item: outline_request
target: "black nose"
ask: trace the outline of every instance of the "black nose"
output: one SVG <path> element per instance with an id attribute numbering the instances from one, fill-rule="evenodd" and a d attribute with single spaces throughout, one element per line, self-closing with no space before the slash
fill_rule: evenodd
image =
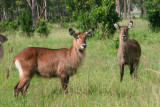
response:
<path id="1" fill-rule="evenodd" d="M 123 38 L 127 37 L 125 36 L 127 35 L 122 35 Z"/>
<path id="2" fill-rule="evenodd" d="M 86 44 L 82 44 L 83 47 L 86 48 Z"/>

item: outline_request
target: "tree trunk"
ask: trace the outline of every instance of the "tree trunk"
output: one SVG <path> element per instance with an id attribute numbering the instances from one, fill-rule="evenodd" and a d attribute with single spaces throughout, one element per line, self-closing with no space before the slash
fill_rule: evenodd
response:
<path id="1" fill-rule="evenodd" d="M 59 0 L 58 2 L 58 6 L 59 14 L 60 23 L 60 27 L 64 26 L 63 25 L 63 23 L 62 16 L 63 18 L 62 13 L 62 4 Z"/>
<path id="2" fill-rule="evenodd" d="M 19 16 L 18 5 L 16 8 L 17 15 L 18 17 L 17 16 L 18 24 L 19 25 L 20 25 Z"/>
<path id="3" fill-rule="evenodd" d="M 0 23 L 2 19 L 1 14 L 0 13 Z"/>
<path id="4" fill-rule="evenodd" d="M 5 20 L 6 18 L 6 14 L 5 9 L 3 9 L 4 17 Z"/>
<path id="5" fill-rule="evenodd" d="M 33 28 L 35 28 L 36 24 L 36 20 L 35 7 L 35 0 L 32 0 L 32 10 L 31 8 L 32 12 L 32 18 L 33 24 Z"/>
<path id="6" fill-rule="evenodd" d="M 44 17 L 44 12 L 46 8 L 45 6 L 44 8 L 39 10 L 41 10 L 41 12 L 36 21 L 36 24 L 38 24 L 40 19 L 42 16 L 43 15 Z"/>
<path id="7" fill-rule="evenodd" d="M 130 10 L 130 0 L 127 0 L 128 10 L 128 18 L 131 22 Z"/>
<path id="8" fill-rule="evenodd" d="M 140 5 L 141 15 L 144 15 L 144 11 L 142 7 L 142 5 L 144 1 L 142 0 L 140 0 Z"/>
<path id="9" fill-rule="evenodd" d="M 116 11 L 119 15 L 120 17 L 120 1 L 118 0 L 116 0 Z"/>
<path id="10" fill-rule="evenodd" d="M 39 6 L 37 4 L 37 17 L 39 17 L 40 16 L 39 11 Z"/>
<path id="11" fill-rule="evenodd" d="M 60 12 L 60 27 L 62 27 L 63 26 L 62 15 Z"/>
<path id="12" fill-rule="evenodd" d="M 44 5 L 45 9 L 44 16 L 44 20 L 47 20 L 47 7 L 46 0 L 44 0 Z"/>
<path id="13" fill-rule="evenodd" d="M 126 16 L 126 0 L 124 0 L 124 18 L 128 18 Z"/>

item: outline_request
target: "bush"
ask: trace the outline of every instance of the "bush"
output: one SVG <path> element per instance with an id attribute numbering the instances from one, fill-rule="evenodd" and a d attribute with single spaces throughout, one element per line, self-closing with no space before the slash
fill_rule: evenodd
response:
<path id="1" fill-rule="evenodd" d="M 40 36 L 44 35 L 42 36 L 47 36 L 50 32 L 48 28 L 47 22 L 45 20 L 41 19 L 40 20 L 36 27 L 36 31 L 40 34 Z"/>
<path id="2" fill-rule="evenodd" d="M 60 19 L 59 21 L 59 16 L 54 16 L 56 17 L 52 17 L 49 21 L 51 23 L 57 23 L 58 22 L 59 24 Z"/>
<path id="3" fill-rule="evenodd" d="M 117 22 L 120 21 L 120 17 L 119 17 L 117 12 L 115 12 L 116 5 L 115 4 L 115 0 L 89 0 L 82 2 L 84 3 L 79 3 L 78 0 L 74 0 L 74 1 L 67 0 L 66 4 L 70 7 L 69 10 L 72 11 L 72 15 L 73 17 L 77 17 L 77 28 L 81 29 L 82 31 L 86 31 L 91 28 L 95 28 L 97 31 L 99 37 L 97 38 L 102 39 L 103 39 L 114 33 L 116 29 L 115 29 L 113 25 Z"/>
<path id="4" fill-rule="evenodd" d="M 70 21 L 69 17 L 65 16 L 67 17 L 63 17 L 62 21 L 63 19 L 63 22 L 70 22 Z"/>
<path id="5" fill-rule="evenodd" d="M 153 0 L 155 1 L 151 0 L 146 1 L 143 5 L 143 6 L 145 9 L 146 13 L 146 17 L 149 22 L 150 22 L 149 26 L 152 30 L 153 31 L 158 32 L 156 31 L 160 31 L 160 0 Z"/>
<path id="6" fill-rule="evenodd" d="M 0 24 L 0 31 L 2 32 L 6 32 L 4 31 L 8 30 L 9 19 L 5 19 L 7 20 L 2 20 Z"/>
<path id="7" fill-rule="evenodd" d="M 9 30 L 17 30 L 18 28 L 18 21 L 16 20 L 14 21 L 9 22 L 8 26 Z"/>
<path id="8" fill-rule="evenodd" d="M 136 19 L 136 18 L 133 14 L 132 19 Z"/>
<path id="9" fill-rule="evenodd" d="M 114 39 L 114 44 L 116 49 L 118 49 L 119 45 L 119 39 L 118 37 L 115 41 Z"/>
<path id="10" fill-rule="evenodd" d="M 3 32 L 10 30 L 17 30 L 18 26 L 18 21 L 17 20 L 13 21 L 9 21 L 9 19 L 5 19 L 7 20 L 2 20 L 0 24 L 0 31 Z"/>
<path id="11" fill-rule="evenodd" d="M 27 33 L 28 36 L 30 36 L 30 33 L 33 32 L 32 26 L 33 24 L 31 16 L 31 14 L 28 10 L 24 10 L 24 12 L 23 10 L 20 16 L 20 24 L 22 31 Z"/>

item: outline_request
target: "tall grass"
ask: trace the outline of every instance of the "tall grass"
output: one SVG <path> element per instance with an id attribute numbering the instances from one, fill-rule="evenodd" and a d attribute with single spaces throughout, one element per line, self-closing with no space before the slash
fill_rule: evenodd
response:
<path id="1" fill-rule="evenodd" d="M 115 44 L 114 39 L 117 39 L 119 35 L 119 31 L 117 31 L 112 39 L 100 40 L 96 40 L 92 38 L 87 39 L 87 43 L 86 56 L 85 61 L 79 69 L 76 75 L 72 76 L 69 83 L 69 91 L 68 95 L 64 95 L 62 91 L 60 80 L 57 78 L 48 79 L 35 76 L 32 80 L 26 96 L 25 98 L 22 98 L 21 93 L 16 101 L 15 99 L 13 90 L 16 83 L 18 82 L 19 76 L 17 69 L 13 65 L 10 72 L 10 76 L 8 80 L 4 79 L 8 68 L 15 55 L 23 49 L 30 46 L 50 48 L 70 48 L 72 43 L 73 37 L 70 36 L 67 28 L 53 28 L 48 38 L 36 36 L 29 38 L 23 36 L 23 33 L 15 32 L 5 33 L 9 39 L 4 45 L 4 49 L 5 51 L 4 56 L 0 63 L 0 106 L 5 107 L 14 107 L 12 106 L 20 107 L 24 106 L 31 107 L 56 107 L 73 107 L 77 106 L 79 107 L 94 106 L 98 107 L 105 106 L 118 106 L 123 107 L 136 106 L 143 106 L 156 107 L 160 106 L 160 33 L 154 33 L 149 30 L 148 26 L 148 22 L 139 19 L 135 19 L 133 26 L 129 31 L 130 37 L 136 39 L 140 43 L 142 50 L 142 54 L 141 58 L 140 65 L 137 72 L 138 74 L 137 78 L 133 80 L 129 74 L 129 70 L 127 66 L 125 67 L 124 78 L 122 84 L 120 81 L 120 75 L 118 63 L 117 58 L 117 49 L 115 48 Z M 128 25 L 128 20 L 124 20 L 118 24 L 122 25 Z"/>

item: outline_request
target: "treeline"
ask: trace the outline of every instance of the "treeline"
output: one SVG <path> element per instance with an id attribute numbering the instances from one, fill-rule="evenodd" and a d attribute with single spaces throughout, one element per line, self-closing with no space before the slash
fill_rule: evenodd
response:
<path id="1" fill-rule="evenodd" d="M 147 1 L 148 0 L 115 0 L 116 6 L 116 11 L 119 15 L 120 16 L 125 17 L 123 18 L 127 18 L 127 15 L 130 20 L 131 16 L 131 10 L 132 12 L 135 7 L 139 9 L 140 10 L 140 14 L 142 17 L 145 13 L 143 6 L 143 3 Z"/>
<path id="2" fill-rule="evenodd" d="M 31 32 L 37 31 L 38 33 L 43 34 L 43 33 L 47 35 L 49 34 L 49 30 L 47 25 L 48 21 L 50 23 L 59 23 L 59 24 L 62 28 L 65 22 L 66 23 L 76 22 L 75 27 L 82 30 L 83 31 L 90 29 L 92 27 L 96 28 L 96 33 L 97 33 L 99 37 L 97 38 L 105 38 L 114 33 L 115 32 L 115 28 L 113 27 L 113 23 L 120 21 L 123 17 L 131 19 L 131 15 L 130 14 L 134 7 L 138 7 L 141 11 L 141 15 L 144 15 L 144 13 L 148 13 L 147 8 L 144 10 L 143 6 L 144 2 L 154 1 L 152 0 L 0 0 L 0 32 L 4 32 L 9 29 L 14 29 L 14 30 L 19 28 L 19 26 L 21 27 L 22 31 L 26 32 L 30 32 L 28 34 Z M 160 0 L 156 0 L 157 2 Z"/>
<path id="3" fill-rule="evenodd" d="M 33 22 L 33 28 L 37 24 L 41 17 L 42 18 L 45 20 L 46 20 L 54 18 L 54 20 L 57 19 L 62 19 L 62 16 L 69 16 L 69 12 L 66 9 L 65 4 L 65 0 L 0 0 L 0 21 L 2 21 L 2 19 L 17 20 L 19 21 L 19 17 L 22 11 L 28 9 L 31 14 L 31 15 Z"/>

